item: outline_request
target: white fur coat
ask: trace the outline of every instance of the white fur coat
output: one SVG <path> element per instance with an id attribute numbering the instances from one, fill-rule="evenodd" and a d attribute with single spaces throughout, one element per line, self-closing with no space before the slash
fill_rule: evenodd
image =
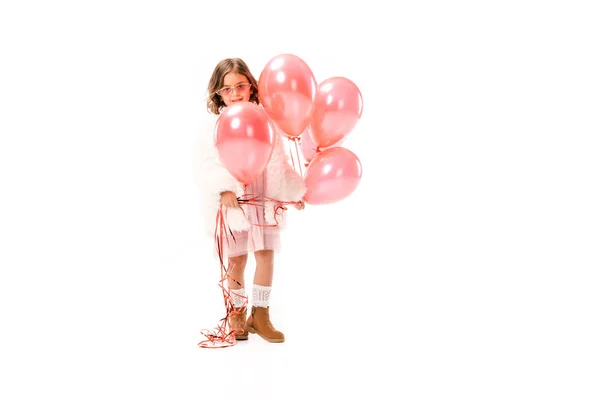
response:
<path id="1" fill-rule="evenodd" d="M 226 168 L 220 162 L 217 150 L 214 144 L 214 129 L 218 116 L 209 113 L 206 118 L 206 124 L 200 135 L 197 163 L 197 177 L 199 186 L 203 195 L 205 228 L 209 234 L 214 234 L 215 228 L 216 216 L 220 206 L 220 193 L 227 191 L 235 193 L 238 198 L 244 194 L 244 185 L 236 180 Z M 276 144 L 266 168 L 266 191 L 265 196 L 276 200 L 288 202 L 300 201 L 306 192 L 306 188 L 302 179 L 292 167 L 285 150 L 283 134 L 276 128 Z M 240 208 L 228 208 L 226 214 L 225 219 L 228 226 L 234 231 L 244 231 L 249 229 L 250 225 Z M 283 216 L 276 221 L 274 211 L 276 204 L 272 201 L 267 201 L 264 210 L 265 220 L 270 224 L 277 224 L 281 227 L 285 226 Z"/>

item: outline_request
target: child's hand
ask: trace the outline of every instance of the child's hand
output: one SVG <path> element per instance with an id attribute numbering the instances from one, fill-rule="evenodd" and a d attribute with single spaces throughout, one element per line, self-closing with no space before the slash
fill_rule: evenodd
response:
<path id="1" fill-rule="evenodd" d="M 230 191 L 226 191 L 221 193 L 221 204 L 227 207 L 235 208 L 239 207 L 239 204 L 236 196 L 235 193 L 234 193 Z"/>
<path id="2" fill-rule="evenodd" d="M 296 203 L 294 203 L 294 207 L 298 210 L 303 210 L 305 207 L 305 205 L 304 201 L 300 200 L 302 201 L 300 201 Z"/>

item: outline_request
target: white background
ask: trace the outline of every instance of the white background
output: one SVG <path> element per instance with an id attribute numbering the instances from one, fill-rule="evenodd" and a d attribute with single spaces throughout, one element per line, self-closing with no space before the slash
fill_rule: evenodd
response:
<path id="1" fill-rule="evenodd" d="M 600 395 L 599 234 L 599 15 L 588 1 L 418 2 L 274 1 L 257 2 L 141 1 L 66 2 L 5 1 L 0 8 L 0 377 L 1 399 L 201 399 L 234 396 L 249 399 L 365 398 L 430 399 L 597 399 Z M 192 172 L 194 148 L 205 116 L 205 90 L 213 67 L 224 57 L 245 58 L 257 78 L 271 56 L 292 52 L 308 63 L 318 82 L 332 76 L 344 76 L 358 84 L 364 99 L 364 115 L 345 143 L 362 161 L 364 172 L 358 190 L 340 203 L 291 211 L 281 254 L 277 256 L 271 311 L 274 325 L 286 333 L 285 344 L 270 344 L 257 337 L 226 350 L 199 349 L 200 329 L 215 327 L 224 312 L 211 239 L 202 229 L 201 196 Z"/>

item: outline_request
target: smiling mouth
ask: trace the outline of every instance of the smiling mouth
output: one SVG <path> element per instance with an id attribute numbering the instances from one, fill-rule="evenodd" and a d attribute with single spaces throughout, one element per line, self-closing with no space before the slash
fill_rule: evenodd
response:
<path id="1" fill-rule="evenodd" d="M 236 100 L 231 100 L 232 103 L 238 102 L 243 100 L 241 99 L 234 99 Z"/>

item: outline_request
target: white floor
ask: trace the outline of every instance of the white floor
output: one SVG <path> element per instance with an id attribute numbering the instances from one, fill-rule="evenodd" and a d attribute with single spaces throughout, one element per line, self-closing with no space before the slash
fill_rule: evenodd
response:
<path id="1" fill-rule="evenodd" d="M 218 287 L 218 265 L 208 251 L 208 240 L 191 237 L 176 245 L 168 240 L 169 231 L 156 232 L 164 241 L 142 243 L 131 238 L 131 251 L 121 253 L 101 252 L 80 253 L 64 244 L 65 257 L 54 253 L 46 265 L 42 254 L 26 256 L 39 264 L 32 266 L 12 264 L 21 271 L 9 271 L 3 283 L 3 389 L 11 399 L 41 398 L 52 395 L 65 399 L 204 398 L 241 393 L 247 399 L 364 398 L 457 398 L 468 399 L 593 398 L 597 368 L 596 284 L 580 265 L 562 269 L 553 263 L 525 263 L 526 252 L 512 257 L 509 250 L 492 253 L 493 245 L 480 252 L 485 240 L 473 242 L 474 236 L 441 240 L 432 232 L 428 241 L 417 232 L 410 235 L 401 227 L 381 236 L 384 243 L 395 242 L 396 249 L 386 252 L 377 249 L 362 230 L 329 227 L 324 213 L 313 236 L 301 238 L 290 230 L 277 266 L 272 302 L 273 324 L 287 334 L 285 344 L 269 344 L 253 334 L 248 341 L 227 349 L 200 349 L 201 329 L 215 327 L 224 312 Z M 303 212 L 306 218 L 290 221 L 299 228 L 320 211 L 310 206 Z M 402 236 L 418 236 L 412 240 L 402 240 Z"/>

